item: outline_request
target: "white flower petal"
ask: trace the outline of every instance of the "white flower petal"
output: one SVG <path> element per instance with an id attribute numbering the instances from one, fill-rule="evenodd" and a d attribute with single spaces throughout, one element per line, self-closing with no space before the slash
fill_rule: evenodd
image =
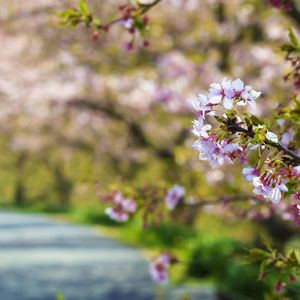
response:
<path id="1" fill-rule="evenodd" d="M 209 103 L 213 104 L 217 104 L 221 102 L 222 100 L 222 95 L 208 95 L 208 97 Z"/>
<path id="2" fill-rule="evenodd" d="M 286 185 L 285 184 L 281 184 L 277 187 L 283 192 L 288 192 L 288 189 Z"/>
<path id="3" fill-rule="evenodd" d="M 227 109 L 231 109 L 233 106 L 234 100 L 231 98 L 225 97 L 223 104 L 223 106 Z"/>
<path id="4" fill-rule="evenodd" d="M 242 92 L 244 89 L 244 82 L 241 80 L 239 79 L 237 79 L 231 82 L 231 84 L 232 88 L 237 92 Z"/>
<path id="5" fill-rule="evenodd" d="M 270 196 L 270 200 L 271 200 L 273 204 L 278 204 L 280 202 L 281 196 L 281 192 L 279 188 L 274 188 L 271 192 Z"/>
<path id="6" fill-rule="evenodd" d="M 251 89 L 250 94 L 252 99 L 255 100 L 259 97 L 260 97 L 261 93 L 262 92 L 258 92 L 253 89 Z"/>
<path id="7" fill-rule="evenodd" d="M 271 141 L 275 143 L 278 143 L 278 139 L 277 135 L 269 131 L 268 131 L 266 135 L 266 138 Z"/>
<path id="8" fill-rule="evenodd" d="M 253 99 L 253 101 L 248 101 L 249 105 L 253 108 L 256 108 L 256 103 Z"/>
<path id="9" fill-rule="evenodd" d="M 207 96 L 203 94 L 199 94 L 198 96 L 199 102 L 203 105 L 207 105 L 209 102 Z"/>

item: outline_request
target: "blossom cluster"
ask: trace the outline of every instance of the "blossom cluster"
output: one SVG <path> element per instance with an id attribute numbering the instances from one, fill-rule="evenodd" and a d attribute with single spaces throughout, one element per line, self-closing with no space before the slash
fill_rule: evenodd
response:
<path id="1" fill-rule="evenodd" d="M 105 213 L 113 220 L 120 222 L 124 222 L 128 220 L 130 214 L 134 214 L 137 210 L 137 204 L 135 200 L 129 199 L 124 198 L 120 192 L 115 192 L 104 196 L 100 196 L 101 199 L 104 198 L 104 201 L 113 204 L 112 206 L 105 209 Z M 170 211 L 175 209 L 175 208 L 183 198 L 186 192 L 184 187 L 178 184 L 175 184 L 170 188 L 166 191 L 164 201 L 166 208 Z M 153 207 L 149 210 L 153 212 Z"/>
<path id="2" fill-rule="evenodd" d="M 122 13 L 121 19 L 121 23 L 123 26 L 128 32 L 132 37 L 130 41 L 125 45 L 126 49 L 130 51 L 134 48 L 134 45 L 135 37 L 146 29 L 149 23 L 149 17 L 147 16 L 142 16 L 139 11 L 138 7 L 126 4 L 122 4 L 118 6 L 119 11 Z M 146 47 L 145 48 L 149 46 L 149 42 L 145 38 L 143 41 L 143 47 Z"/>
<path id="3" fill-rule="evenodd" d="M 95 14 L 90 12 L 88 5 L 87 0 L 80 0 L 77 8 L 72 9 L 68 9 L 57 14 L 58 15 L 62 24 L 66 25 L 75 26 L 79 24 L 83 24 L 87 27 L 92 29 L 91 37 L 95 42 L 99 39 L 101 31 L 108 33 L 113 25 L 119 24 L 127 30 L 131 36 L 130 42 L 127 42 L 125 46 L 127 50 L 132 50 L 134 46 L 135 37 L 139 35 L 140 36 L 144 36 L 149 23 L 149 18 L 145 14 L 154 4 L 145 4 L 133 5 L 129 3 L 119 4 L 117 8 L 121 16 L 108 22 L 104 24 Z M 146 39 L 143 39 L 143 47 L 148 47 L 149 43 Z"/>
<path id="4" fill-rule="evenodd" d="M 155 282 L 162 284 L 166 284 L 168 283 L 170 266 L 177 263 L 178 262 L 177 258 L 173 255 L 169 253 L 165 252 L 167 253 L 162 253 L 151 262 L 149 269 L 151 277 Z"/>
<path id="5" fill-rule="evenodd" d="M 207 98 L 209 103 L 214 104 L 218 104 L 223 101 L 223 104 L 226 109 L 232 109 L 234 104 L 241 105 L 246 105 L 247 103 L 252 106 L 255 106 L 256 102 L 255 101 L 260 95 L 262 93 L 255 91 L 250 85 L 245 85 L 243 81 L 239 79 L 232 81 L 226 78 L 220 83 L 215 83 L 211 84 Z"/>
<path id="6" fill-rule="evenodd" d="M 133 200 L 124 198 L 120 192 L 115 192 L 104 196 L 99 195 L 102 200 L 113 205 L 105 209 L 105 214 L 109 216 L 113 220 L 119 222 L 124 222 L 129 219 L 129 215 L 135 213 L 137 210 L 137 203 Z M 169 270 L 172 265 L 178 262 L 177 258 L 172 254 L 168 252 L 163 252 L 153 259 L 149 265 L 149 271 L 152 279 L 156 282 L 162 284 L 167 284 L 169 276 Z M 185 188 L 177 184 L 176 184 L 169 188 L 165 194 L 164 202 L 168 210 L 173 210 L 177 206 L 179 202 L 185 195 Z"/>
<path id="7" fill-rule="evenodd" d="M 247 167 L 243 168 L 242 172 L 246 179 L 248 181 L 252 182 L 254 187 L 253 192 L 257 195 L 269 200 L 274 204 L 279 204 L 281 198 L 283 193 L 289 191 L 287 186 L 287 182 L 295 180 L 298 181 L 300 177 L 300 166 L 283 166 L 276 168 L 272 167 L 268 169 L 261 173 L 259 169 L 255 167 Z M 292 203 L 292 207 L 296 207 L 299 211 L 300 207 L 298 195 L 299 194 L 296 190 L 292 195 L 292 200 L 297 201 L 294 203 Z"/>
<path id="8" fill-rule="evenodd" d="M 113 206 L 105 209 L 105 213 L 113 220 L 117 221 L 118 222 L 124 222 L 128 220 L 129 216 L 129 214 L 135 213 L 137 209 L 137 205 L 136 202 L 130 199 L 127 199 L 123 197 L 121 193 L 117 192 L 112 195 L 112 196 L 110 200 L 113 204 Z"/>
<path id="9" fill-rule="evenodd" d="M 279 178 L 276 173 L 271 171 L 264 173 L 261 177 L 259 170 L 256 168 L 249 167 L 251 168 L 244 167 L 242 172 L 245 176 L 247 180 L 252 182 L 254 187 L 253 192 L 257 195 L 261 196 L 275 204 L 278 204 L 281 198 L 282 192 L 287 192 L 288 188 L 281 179 L 279 175 Z"/>
<path id="10" fill-rule="evenodd" d="M 176 184 L 168 190 L 165 197 L 165 202 L 168 209 L 168 210 L 172 210 L 176 207 L 179 202 L 185 195 L 185 188 L 177 184 Z"/>
<path id="11" fill-rule="evenodd" d="M 199 153 L 199 160 L 207 160 L 212 167 L 225 164 L 232 164 L 237 159 L 243 164 L 249 161 L 248 157 L 250 152 L 259 149 L 259 152 L 265 149 L 267 145 L 279 145 L 279 139 L 277 135 L 267 129 L 265 125 L 257 124 L 253 124 L 246 113 L 243 120 L 234 109 L 235 105 L 242 106 L 249 104 L 250 107 L 255 107 L 256 101 L 261 93 L 254 90 L 250 85 L 245 85 L 243 81 L 238 79 L 232 81 L 225 78 L 221 83 L 214 83 L 210 85 L 209 93 L 207 95 L 201 94 L 194 100 L 193 105 L 197 114 L 197 119 L 193 121 L 193 127 L 192 132 L 197 138 L 193 146 Z M 290 181 L 299 179 L 300 170 L 298 166 L 292 165 L 278 164 L 275 159 L 270 158 L 268 162 L 261 162 L 257 167 L 244 167 L 242 172 L 248 181 L 252 182 L 253 186 L 253 192 L 259 197 L 269 200 L 274 204 L 279 204 L 282 194 L 289 191 L 287 183 Z M 292 141 L 294 134 L 292 130 L 287 130 L 282 136 L 280 147 L 287 146 Z M 213 126 L 219 122 L 221 126 Z"/>
<path id="12" fill-rule="evenodd" d="M 210 85 L 209 93 L 207 95 L 201 94 L 194 100 L 193 105 L 197 113 L 197 119 L 193 121 L 193 133 L 198 138 L 193 147 L 199 152 L 199 160 L 208 160 L 211 166 L 223 165 L 225 163 L 232 163 L 234 158 L 240 158 L 243 163 L 245 156 L 244 149 L 236 143 L 231 142 L 229 139 L 218 139 L 216 132 L 212 128 L 212 124 L 204 124 L 208 116 L 216 116 L 220 109 L 216 106 L 221 105 L 226 109 L 232 109 L 235 103 L 236 105 L 243 106 L 248 104 L 254 108 L 256 99 L 260 96 L 260 92 L 255 91 L 251 86 L 245 84 L 239 79 L 232 81 L 225 78 L 221 83 L 214 83 Z M 225 114 L 223 117 L 227 118 Z"/>

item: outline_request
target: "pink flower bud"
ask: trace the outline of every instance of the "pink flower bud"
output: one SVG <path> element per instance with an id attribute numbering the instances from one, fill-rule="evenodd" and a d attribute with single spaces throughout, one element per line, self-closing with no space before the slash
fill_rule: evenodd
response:
<path id="1" fill-rule="evenodd" d="M 126 50 L 130 51 L 133 50 L 134 46 L 133 42 L 132 41 L 125 44 L 125 46 Z"/>
<path id="2" fill-rule="evenodd" d="M 144 39 L 143 46 L 145 48 L 147 48 L 149 45 L 149 41 L 145 40 Z"/>
<path id="3" fill-rule="evenodd" d="M 149 22 L 149 18 L 147 16 L 143 16 L 142 21 L 146 26 Z"/>
<path id="4" fill-rule="evenodd" d="M 291 274 L 289 276 L 289 280 L 294 283 L 295 282 L 297 281 L 297 277 L 295 275 Z"/>
<path id="5" fill-rule="evenodd" d="M 94 31 L 91 36 L 91 37 L 93 41 L 97 41 L 99 38 L 99 32 L 98 31 Z"/>
<path id="6" fill-rule="evenodd" d="M 136 30 L 134 30 L 136 29 L 132 27 L 128 29 L 128 31 L 130 34 L 134 34 Z"/>
<path id="7" fill-rule="evenodd" d="M 276 286 L 275 287 L 275 291 L 276 293 L 280 293 L 285 287 L 286 284 L 283 282 L 277 282 Z"/>
<path id="8" fill-rule="evenodd" d="M 103 30 L 107 33 L 109 30 L 110 29 L 109 25 L 107 25 L 103 27 Z"/>
<path id="9" fill-rule="evenodd" d="M 118 9 L 121 11 L 123 11 L 126 7 L 128 5 L 124 4 L 120 4 L 119 6 L 118 4 Z"/>

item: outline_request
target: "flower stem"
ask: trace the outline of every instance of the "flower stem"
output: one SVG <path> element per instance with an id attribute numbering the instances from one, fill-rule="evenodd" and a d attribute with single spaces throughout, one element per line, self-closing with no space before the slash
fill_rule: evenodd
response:
<path id="1" fill-rule="evenodd" d="M 291 159 L 291 163 L 295 164 L 296 165 L 300 165 L 300 157 L 290 150 L 277 141 L 277 143 L 267 139 L 267 137 L 264 142 L 266 144 L 272 147 L 277 149 L 279 151 L 283 152 L 288 155 Z M 248 136 L 253 138 L 255 134 L 255 132 L 251 129 L 246 129 L 234 123 L 227 124 L 227 126 L 228 131 L 229 130 L 233 132 L 231 133 L 235 133 L 237 132 L 246 134 Z"/>

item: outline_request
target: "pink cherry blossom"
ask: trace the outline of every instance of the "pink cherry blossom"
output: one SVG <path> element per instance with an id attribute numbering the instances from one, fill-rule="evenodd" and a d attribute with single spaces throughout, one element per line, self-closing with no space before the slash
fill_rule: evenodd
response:
<path id="1" fill-rule="evenodd" d="M 226 78 L 224 78 L 221 84 L 217 83 L 214 83 L 210 85 L 209 93 L 208 98 L 209 98 L 209 102 L 213 104 L 217 104 L 221 102 L 221 101 L 225 99 L 224 103 L 230 102 L 232 98 L 233 96 L 234 98 L 234 92 L 230 84 L 230 80 L 229 80 Z"/>
<path id="2" fill-rule="evenodd" d="M 199 94 L 197 99 L 194 99 L 193 102 L 193 106 L 197 113 L 197 119 L 203 123 L 204 120 L 207 112 L 211 111 L 212 107 L 207 97 L 203 94 Z"/>
<path id="3" fill-rule="evenodd" d="M 291 199 L 296 201 L 300 201 L 300 192 L 299 191 L 296 191 L 291 195 Z"/>
<path id="4" fill-rule="evenodd" d="M 267 196 L 268 198 L 270 194 L 272 189 L 268 186 L 266 185 L 262 182 L 260 177 L 254 177 L 252 182 L 253 182 L 254 189 L 253 192 L 258 195 L 260 195 L 266 198 Z"/>
<path id="5" fill-rule="evenodd" d="M 236 103 L 239 105 L 245 105 L 248 103 L 251 107 L 255 107 L 256 106 L 256 102 L 255 101 L 261 94 L 261 92 L 258 92 L 254 90 L 251 86 L 247 85 L 246 85 L 240 95 L 240 100 Z"/>
<path id="6" fill-rule="evenodd" d="M 255 177 L 259 176 L 259 172 L 258 169 L 251 167 L 246 167 L 242 169 L 242 173 L 246 178 L 246 180 L 252 182 Z"/>
<path id="7" fill-rule="evenodd" d="M 235 144 L 231 144 L 226 141 L 216 141 L 215 136 L 210 136 L 207 138 L 200 138 L 194 143 L 193 148 L 199 152 L 199 160 L 207 160 L 213 168 L 218 165 L 222 165 L 225 163 L 232 164 L 232 159 L 242 153 L 242 148 Z"/>
<path id="8" fill-rule="evenodd" d="M 276 212 L 281 216 L 283 220 L 286 220 L 294 223 L 298 225 L 300 225 L 300 216 L 299 212 L 300 206 L 299 204 L 299 207 L 297 203 L 292 203 L 290 204 L 285 202 L 281 202 L 277 207 Z"/>
<path id="9" fill-rule="evenodd" d="M 254 108 L 256 104 L 255 100 L 262 94 L 256 91 L 249 85 L 245 85 L 242 80 L 238 79 L 232 81 L 224 78 L 221 84 L 217 83 L 210 84 L 208 99 L 211 104 L 220 104 L 223 100 L 223 106 L 227 109 L 232 109 L 234 104 L 241 105 L 246 105 L 247 103 Z"/>
<path id="10" fill-rule="evenodd" d="M 132 27 L 134 23 L 134 20 L 132 18 L 128 18 L 122 21 L 122 25 L 127 29 L 133 28 Z"/>
<path id="11" fill-rule="evenodd" d="M 284 124 L 285 124 L 285 120 L 283 119 L 278 119 L 277 122 L 280 127 L 283 128 Z"/>
<path id="12" fill-rule="evenodd" d="M 194 120 L 193 122 L 193 126 L 192 133 L 200 138 L 200 137 L 207 138 L 209 137 L 208 131 L 211 130 L 212 126 L 209 124 L 203 125 L 201 124 L 203 123 L 198 120 Z"/>
<path id="13" fill-rule="evenodd" d="M 167 207 L 169 210 L 173 210 L 177 205 L 180 200 L 185 196 L 185 188 L 181 186 L 176 184 L 168 190 L 166 195 L 165 200 Z"/>
<path id="14" fill-rule="evenodd" d="M 163 253 L 157 257 L 152 263 L 151 261 L 149 268 L 150 274 L 153 280 L 158 283 L 162 284 L 166 284 L 168 283 L 169 275 L 169 269 L 171 265 L 177 262 L 177 259 L 172 255 L 168 253 Z"/>
<path id="15" fill-rule="evenodd" d="M 221 102 L 224 96 L 224 91 L 222 85 L 218 83 L 213 83 L 210 85 L 209 94 L 209 102 L 213 104 L 217 104 Z"/>
<path id="16" fill-rule="evenodd" d="M 292 175 L 295 177 L 299 177 L 300 175 L 300 166 L 297 166 L 293 167 L 292 171 Z"/>
<path id="17" fill-rule="evenodd" d="M 133 213 L 137 210 L 137 206 L 136 202 L 130 199 L 124 199 L 121 193 L 114 193 L 112 201 L 114 205 L 113 207 L 109 207 L 105 209 L 105 213 L 113 220 L 117 221 L 118 222 L 123 222 L 127 221 L 129 217 L 129 213 Z"/>
<path id="18" fill-rule="evenodd" d="M 199 160 L 208 160 L 211 166 L 215 167 L 215 166 L 224 164 L 224 151 L 221 146 L 219 142 L 215 141 L 216 140 L 212 137 L 208 137 L 210 138 L 203 138 L 199 139 L 195 142 L 193 146 L 195 150 L 199 151 Z M 232 160 L 228 160 L 229 164 Z"/>
<path id="19" fill-rule="evenodd" d="M 295 136 L 295 133 L 291 130 L 293 129 L 290 129 L 288 130 L 282 135 L 281 142 L 285 147 L 289 147 L 287 146 L 289 145 L 292 140 L 293 142 L 293 140 Z"/>
<path id="20" fill-rule="evenodd" d="M 297 281 L 297 277 L 295 275 L 291 274 L 290 273 L 289 278 L 290 282 L 294 283 L 295 282 Z"/>
<path id="21" fill-rule="evenodd" d="M 122 208 L 118 207 L 109 207 L 105 209 L 105 214 L 109 216 L 112 220 L 119 222 L 124 222 L 128 220 L 128 215 Z"/>
<path id="22" fill-rule="evenodd" d="M 283 282 L 278 282 L 275 287 L 275 292 L 278 293 L 279 293 L 285 288 L 286 284 Z"/>
<path id="23" fill-rule="evenodd" d="M 245 91 L 245 86 L 243 81 L 239 79 L 237 79 L 231 82 L 231 88 L 232 88 L 234 92 L 234 96 L 236 96 L 240 94 Z"/>
<path id="24" fill-rule="evenodd" d="M 273 181 L 272 173 L 271 175 L 270 173 L 265 176 L 258 177 L 254 177 L 253 180 L 254 189 L 253 191 L 255 194 L 263 196 L 264 198 L 270 200 L 273 204 L 277 204 L 281 201 L 282 192 L 286 192 L 289 190 L 288 189 L 285 184 L 276 182 Z"/>
<path id="25" fill-rule="evenodd" d="M 300 217 L 300 204 L 297 204 L 296 206 L 298 210 L 298 214 Z"/>

